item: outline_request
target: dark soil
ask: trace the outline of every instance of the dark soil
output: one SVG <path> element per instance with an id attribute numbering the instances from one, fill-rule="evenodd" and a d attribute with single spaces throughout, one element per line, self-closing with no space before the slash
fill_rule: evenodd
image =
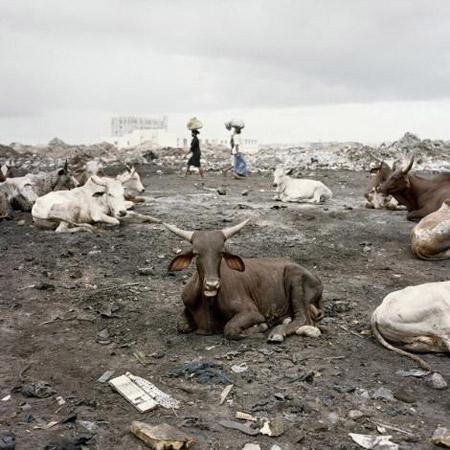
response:
<path id="1" fill-rule="evenodd" d="M 415 259 L 409 252 L 410 224 L 404 211 L 365 210 L 363 194 L 367 176 L 362 173 L 329 171 L 312 174 L 330 186 L 335 197 L 326 207 L 274 203 L 270 177 L 254 176 L 241 181 L 209 174 L 203 187 L 194 176 L 185 181 L 174 175 L 161 176 L 148 173 L 144 180 L 151 200 L 137 209 L 190 229 L 220 228 L 250 216 L 251 222 L 232 242 L 233 251 L 243 256 L 291 256 L 294 260 L 317 273 L 323 282 L 327 332 L 317 339 L 292 336 L 280 345 L 269 345 L 263 336 L 232 343 L 221 336 L 178 335 L 175 324 L 181 307 L 180 290 L 193 269 L 172 275 L 165 270 L 172 256 L 187 245 L 158 225 L 129 224 L 97 234 L 59 234 L 34 228 L 29 214 L 17 214 L 14 220 L 0 222 L 0 321 L 2 345 L 0 351 L 0 398 L 12 394 L 10 400 L 0 401 L 1 429 L 15 432 L 18 450 L 41 449 L 54 438 L 85 432 L 79 421 L 95 421 L 96 433 L 89 449 L 144 449 L 144 445 L 127 431 L 132 419 L 154 424 L 168 422 L 195 437 L 197 449 L 240 449 L 248 442 L 258 443 L 266 450 L 276 443 L 283 449 L 358 449 L 347 433 L 377 434 L 376 422 L 405 430 L 411 434 L 386 430 L 403 449 L 431 449 L 430 437 L 438 424 L 450 425 L 450 397 L 447 391 L 432 390 L 422 379 L 398 376 L 395 371 L 416 367 L 413 362 L 381 347 L 367 332 L 370 314 L 390 291 L 425 282 L 449 280 L 450 262 L 426 262 Z M 107 385 L 95 381 L 109 368 L 119 376 L 127 371 L 146 378 L 183 403 L 176 412 L 160 408 L 142 415 Z M 172 378 L 168 372 L 178 364 L 198 359 L 221 364 L 227 377 L 235 384 L 225 404 L 218 405 L 223 385 L 200 384 L 194 379 Z M 283 418 L 285 431 L 280 437 L 248 436 L 217 424 L 222 419 L 233 419 L 237 410 L 271 418 Z M 57 393 L 47 398 L 27 398 L 11 389 L 23 383 L 47 381 Z M 424 358 L 450 382 L 450 366 L 448 356 L 426 354 Z M 407 401 L 366 399 L 363 390 L 371 391 L 383 386 Z M 97 333 L 107 327 L 111 344 L 97 343 Z M 249 370 L 237 375 L 230 366 L 246 362 Z M 352 421 L 348 416 L 349 410 L 363 411 L 364 417 Z M 214 189 L 223 186 L 228 194 L 218 196 Z M 149 268 L 150 275 L 139 275 L 138 268 Z M 60 422 L 48 429 L 40 429 L 53 420 Z M 67 403 L 60 407 L 55 397 L 62 396 Z"/>

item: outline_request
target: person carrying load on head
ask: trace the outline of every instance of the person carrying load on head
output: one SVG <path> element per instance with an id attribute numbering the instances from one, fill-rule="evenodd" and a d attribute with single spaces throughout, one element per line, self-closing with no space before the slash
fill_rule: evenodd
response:
<path id="1" fill-rule="evenodd" d="M 245 125 L 242 120 L 231 120 L 225 123 L 225 127 L 231 132 L 230 142 L 231 152 L 231 166 L 227 168 L 222 172 L 225 177 L 228 171 L 233 170 L 234 175 L 236 178 L 240 178 L 246 176 L 248 172 L 247 164 L 243 156 L 243 142 L 241 136 L 241 132 Z"/>
<path id="2" fill-rule="evenodd" d="M 194 117 L 189 120 L 187 124 L 187 128 L 191 130 L 192 134 L 192 139 L 189 153 L 192 153 L 187 163 L 187 168 L 184 177 L 191 173 L 190 168 L 194 167 L 198 168 L 199 173 L 202 180 L 204 177 L 203 171 L 201 167 L 201 157 L 200 142 L 198 138 L 199 130 L 203 126 L 200 120 Z"/>

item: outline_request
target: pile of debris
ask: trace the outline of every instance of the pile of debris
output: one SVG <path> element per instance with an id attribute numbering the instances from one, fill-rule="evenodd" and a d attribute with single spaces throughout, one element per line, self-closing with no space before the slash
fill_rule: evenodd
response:
<path id="1" fill-rule="evenodd" d="M 252 172 L 264 172 L 271 171 L 279 165 L 294 169 L 293 174 L 297 175 L 303 171 L 319 169 L 365 171 L 382 159 L 391 164 L 395 161 L 408 158 L 414 154 L 416 162 L 415 168 L 427 170 L 450 170 L 450 141 L 421 139 L 415 135 L 407 132 L 402 138 L 392 143 L 384 143 L 379 146 L 371 146 L 356 142 L 346 142 L 312 143 L 301 146 L 286 146 L 278 145 L 262 147 L 257 153 L 245 155 Z M 113 145 L 105 142 L 89 145 L 70 145 L 55 137 L 45 146 L 33 146 L 14 143 L 9 146 L 0 146 L 0 163 L 11 161 L 15 167 L 25 173 L 51 170 L 64 164 L 65 160 L 77 168 L 92 159 L 101 159 L 106 166 L 117 164 L 143 165 L 142 164 L 154 165 L 155 169 L 166 173 L 181 170 L 186 166 L 188 155 L 187 149 L 165 147 L 160 149 L 148 141 L 130 149 L 119 149 Z M 230 149 L 224 145 L 202 144 L 202 163 L 205 171 L 220 171 L 230 165 Z"/>

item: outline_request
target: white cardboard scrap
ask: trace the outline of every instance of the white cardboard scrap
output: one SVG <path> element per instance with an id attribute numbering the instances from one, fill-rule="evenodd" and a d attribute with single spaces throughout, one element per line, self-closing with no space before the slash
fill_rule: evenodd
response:
<path id="1" fill-rule="evenodd" d="M 135 376 L 128 372 L 126 374 L 112 379 L 108 383 L 116 390 L 140 412 L 145 412 L 153 409 L 157 406 L 160 405 L 166 408 L 179 408 L 179 402 L 160 390 L 153 384 L 141 377 Z"/>

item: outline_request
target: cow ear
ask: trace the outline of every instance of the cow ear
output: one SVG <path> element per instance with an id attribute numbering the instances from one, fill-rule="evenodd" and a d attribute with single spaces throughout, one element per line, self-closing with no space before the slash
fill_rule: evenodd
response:
<path id="1" fill-rule="evenodd" d="M 240 256 L 225 252 L 223 256 L 227 264 L 230 269 L 242 272 L 245 271 L 245 266 L 244 262 Z"/>
<path id="2" fill-rule="evenodd" d="M 168 268 L 169 272 L 180 271 L 188 267 L 190 264 L 194 255 L 193 254 L 192 250 L 191 249 L 187 251 L 176 256 L 170 263 Z"/>

